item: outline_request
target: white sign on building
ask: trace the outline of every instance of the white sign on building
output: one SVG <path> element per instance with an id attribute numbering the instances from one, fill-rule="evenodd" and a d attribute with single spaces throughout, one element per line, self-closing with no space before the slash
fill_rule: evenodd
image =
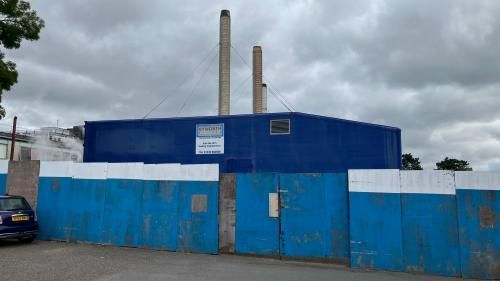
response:
<path id="1" fill-rule="evenodd" d="M 196 124 L 196 154 L 224 154 L 224 124 Z"/>

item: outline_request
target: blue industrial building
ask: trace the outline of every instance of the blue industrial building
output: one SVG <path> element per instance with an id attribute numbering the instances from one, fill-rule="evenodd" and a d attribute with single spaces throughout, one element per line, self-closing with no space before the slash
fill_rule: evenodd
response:
<path id="1" fill-rule="evenodd" d="M 401 130 L 397 128 L 302 113 L 276 113 L 220 116 L 102 121 L 88 121 L 85 125 L 84 162 L 128 162 L 193 164 L 218 163 L 220 167 L 220 172 L 237 172 L 241 173 L 256 172 L 308 173 L 313 172 L 345 172 L 349 169 L 401 169 Z"/>

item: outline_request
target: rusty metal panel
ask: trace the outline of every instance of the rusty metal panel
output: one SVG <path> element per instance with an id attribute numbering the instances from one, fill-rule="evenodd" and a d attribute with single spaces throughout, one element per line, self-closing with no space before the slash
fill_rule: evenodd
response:
<path id="1" fill-rule="evenodd" d="M 460 258 L 455 191 L 455 184 L 453 172 L 449 171 L 401 171 L 401 200 L 404 254 L 405 270 L 411 272 L 423 272 L 446 276 L 460 276 Z"/>
<path id="2" fill-rule="evenodd" d="M 138 246 L 179 251 L 216 254 L 218 250 L 218 181 L 209 181 L 203 174 L 207 166 L 191 165 L 178 169 L 177 165 L 144 165 L 137 163 L 108 164 L 104 163 L 71 164 L 73 169 L 62 167 L 52 167 L 41 169 L 52 173 L 40 177 L 40 197 L 41 203 L 39 209 L 42 239 L 47 239 L 109 244 L 121 246 Z M 64 171 L 70 171 L 63 174 L 53 174 L 52 171 Z M 174 181 L 164 180 L 173 177 L 183 179 Z M 180 169 L 186 172 L 179 176 Z"/>
<path id="3" fill-rule="evenodd" d="M 67 215 L 64 227 L 65 235 L 65 240 L 70 241 L 77 241 L 93 243 L 102 243 L 103 215 L 106 187 L 106 179 L 80 178 L 73 178 L 71 188 L 62 208 L 68 213 Z"/>
<path id="4" fill-rule="evenodd" d="M 105 195 L 102 218 L 102 232 L 101 243 L 119 246 L 124 246 L 137 247 L 139 235 L 139 216 L 141 208 L 141 200 L 143 189 L 143 181 L 135 179 L 106 179 Z"/>
<path id="5" fill-rule="evenodd" d="M 138 246 L 139 213 L 141 206 L 141 197 L 143 190 L 143 163 L 109 163 L 107 166 L 107 176 L 105 188 L 105 194 L 102 223 L 102 232 L 101 243 L 110 244 L 120 246 Z"/>
<path id="6" fill-rule="evenodd" d="M 235 236 L 236 214 L 236 178 L 235 174 L 220 174 L 219 201 L 219 252 L 224 253 L 235 253 Z"/>
<path id="7" fill-rule="evenodd" d="M 462 275 L 465 278 L 500 280 L 500 173 L 480 172 L 456 172 L 455 176 L 457 192 L 457 202 L 460 246 Z"/>
<path id="8" fill-rule="evenodd" d="M 349 207 L 350 213 L 351 267 L 356 268 L 367 268 L 397 271 L 404 271 L 401 213 L 400 179 L 398 170 L 349 170 Z"/>
<path id="9" fill-rule="evenodd" d="M 182 252 L 186 252 L 218 254 L 218 181 L 181 181 L 179 184 L 178 227 L 177 251 Z M 193 210 L 198 210 L 203 209 L 202 195 L 206 197 L 205 212 L 193 212 Z M 192 206 L 193 203 L 200 203 L 200 206 Z M 200 198 L 193 202 L 193 195 L 197 195 L 194 198 Z"/>
<path id="10" fill-rule="evenodd" d="M 203 194 L 194 194 L 192 195 L 191 204 L 191 211 L 194 213 L 202 213 L 207 212 L 207 195 Z"/>
<path id="11" fill-rule="evenodd" d="M 177 249 L 178 219 L 178 198 L 179 182 L 174 181 L 152 180 L 144 180 L 143 183 L 142 201 L 139 222 L 139 227 L 137 230 L 139 233 L 139 246 L 142 247 L 174 251 Z"/>
<path id="12" fill-rule="evenodd" d="M 281 229 L 280 254 L 285 257 L 321 259 L 326 259 L 342 263 L 349 263 L 349 235 L 348 212 L 347 173 L 325 173 L 323 174 L 280 174 L 281 217 Z"/>
<path id="13" fill-rule="evenodd" d="M 243 254 L 266 255 L 279 255 L 279 219 L 269 217 L 269 210 L 268 197 L 270 192 L 276 193 L 278 186 L 278 174 L 236 174 L 236 253 Z"/>

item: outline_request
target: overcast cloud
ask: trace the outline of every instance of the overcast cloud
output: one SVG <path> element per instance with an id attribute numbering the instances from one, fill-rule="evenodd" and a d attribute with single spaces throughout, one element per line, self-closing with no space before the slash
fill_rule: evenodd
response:
<path id="1" fill-rule="evenodd" d="M 335 1 L 162 1 L 44 0 L 32 1 L 32 5 L 47 23 L 38 42 L 25 42 L 20 50 L 8 51 L 8 57 L 17 63 L 20 75 L 18 84 L 3 96 L 3 104 L 8 113 L 0 125 L 9 125 L 16 114 L 22 127 L 54 126 L 58 119 L 61 126 L 81 124 L 86 120 L 141 118 L 187 76 L 191 78 L 153 113 L 151 117 L 206 115 L 216 115 L 218 66 L 215 49 L 210 53 L 218 41 L 218 25 L 220 9 L 231 10 L 233 47 L 250 63 L 252 45 L 263 46 L 265 80 L 285 97 L 299 111 L 401 127 L 403 136 L 403 152 L 410 152 L 422 159 L 425 168 L 433 168 L 436 161 L 448 156 L 469 160 L 475 170 L 500 170 L 500 0 L 385 1 L 379 0 Z M 251 109 L 251 70 L 232 52 L 232 113 L 249 113 Z M 275 98 L 269 96 L 269 111 L 274 112 L 287 111 Z M 192 69 L 208 54 L 206 62 L 192 75 Z"/>

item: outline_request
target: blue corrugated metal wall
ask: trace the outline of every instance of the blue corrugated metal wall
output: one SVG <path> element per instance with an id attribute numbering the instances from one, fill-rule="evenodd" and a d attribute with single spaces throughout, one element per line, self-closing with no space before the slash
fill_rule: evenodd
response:
<path id="1" fill-rule="evenodd" d="M 351 266 L 354 268 L 370 268 L 395 271 L 403 271 L 403 249 L 402 240 L 400 195 L 392 193 L 369 193 L 357 192 L 355 193 L 350 193 L 350 206 L 351 214 L 350 218 L 351 248 Z"/>
<path id="2" fill-rule="evenodd" d="M 215 254 L 218 254 L 218 184 L 215 182 L 196 182 L 184 181 L 179 183 L 179 205 L 178 222 L 179 228 L 178 232 L 177 251 L 188 252 Z M 193 196 L 201 196 L 207 200 L 200 199 L 205 203 L 198 202 L 199 206 L 197 207 Z"/>
<path id="3" fill-rule="evenodd" d="M 309 172 L 345 172 L 349 169 L 397 169 L 401 167 L 401 143 L 400 130 L 396 128 L 299 113 L 275 113 L 271 114 L 156 119 L 85 122 L 84 162 L 128 162 L 193 164 L 194 163 L 218 163 L 221 172 L 233 173 L 268 172 L 300 173 Z M 224 154 L 196 155 L 196 124 L 224 124 Z M 289 135 L 270 135 L 270 121 L 274 119 L 290 119 L 291 130 Z"/>
<path id="4" fill-rule="evenodd" d="M 6 189 L 7 174 L 0 174 L 0 195 L 3 194 L 5 194 L 7 190 Z"/>
<path id="5" fill-rule="evenodd" d="M 500 212 L 500 173 L 457 172 L 435 171 L 351 170 L 347 181 L 346 174 L 236 174 L 236 253 L 270 255 L 298 258 L 317 258 L 335 260 L 350 258 L 352 267 L 418 272 L 483 279 L 500 279 L 500 228 L 498 220 Z M 62 175 L 41 176 L 39 182 L 38 213 L 41 239 L 77 241 L 216 254 L 218 243 L 218 182 L 213 180 L 188 181 L 186 177 L 177 177 L 173 180 L 164 180 L 152 173 L 144 180 L 97 177 L 93 179 L 83 173 L 80 179 Z M 269 194 L 279 192 L 281 199 L 281 217 L 271 217 L 272 209 Z M 156 165 L 161 173 L 168 168 L 175 172 L 180 166 Z M 42 162 L 41 174 L 45 173 L 45 166 Z"/>
<path id="6" fill-rule="evenodd" d="M 500 173 L 468 172 L 425 171 L 351 170 L 349 174 L 350 220 L 351 234 L 351 257 L 352 267 L 369 267 L 379 269 L 402 270 L 399 260 L 388 260 L 389 257 L 403 256 L 402 267 L 409 271 L 415 271 L 450 276 L 462 276 L 467 278 L 488 279 L 500 279 L 500 225 L 497 218 L 500 213 L 499 191 L 500 187 Z M 397 197 L 401 197 L 401 213 L 398 212 L 398 201 Z M 398 240 L 402 234 L 403 247 L 401 251 Z M 396 226 L 402 218 L 401 230 Z M 392 204 L 386 206 L 387 201 Z"/>
<path id="7" fill-rule="evenodd" d="M 72 177 L 40 177 L 39 181 L 38 196 L 37 215 L 39 222 L 39 233 L 38 238 L 44 240 L 56 240 L 58 241 L 69 240 L 67 234 L 70 230 L 70 215 L 69 210 L 70 198 L 72 187 Z"/>
<path id="8" fill-rule="evenodd" d="M 77 179 L 73 178 L 70 191 L 64 211 L 68 213 L 66 224 L 69 226 L 66 236 L 66 240 L 73 241 L 77 241 L 93 243 L 105 243 L 102 239 L 103 227 L 103 215 L 105 199 L 106 185 L 106 180 L 102 179 Z M 57 220 L 57 214 L 51 218 Z M 104 226 L 107 228 L 112 226 Z M 109 196 L 113 196 L 111 193 Z"/>
<path id="9" fill-rule="evenodd" d="M 466 278 L 491 279 L 500 280 L 500 173 L 495 176 L 487 173 L 473 172 L 456 172 L 458 216 L 460 243 L 462 275 Z"/>
<path id="10" fill-rule="evenodd" d="M 399 191 L 399 171 L 395 170 L 385 170 L 373 173 L 366 173 L 349 170 L 349 202 L 350 214 L 351 266 L 354 268 L 370 268 L 395 271 L 403 271 L 403 250 L 401 216 L 401 197 Z"/>
<path id="11" fill-rule="evenodd" d="M 7 191 L 7 183 L 8 165 L 8 161 L 6 160 L 0 160 L 0 195 L 5 194 Z"/>
<path id="12" fill-rule="evenodd" d="M 269 193 L 277 193 L 278 187 L 278 174 L 236 174 L 236 234 L 235 232 L 236 243 L 235 248 L 237 253 L 244 254 L 275 255 L 279 254 L 279 218 L 269 217 Z"/>
<path id="13" fill-rule="evenodd" d="M 179 192 L 178 183 L 173 181 L 146 180 L 143 182 L 142 205 L 140 219 L 139 246 L 149 248 L 175 251 L 177 247 L 178 221 L 178 216 L 177 216 Z"/>
<path id="14" fill-rule="evenodd" d="M 123 246 L 138 247 L 139 231 L 142 226 L 139 221 L 142 210 L 142 204 L 141 199 L 143 192 L 143 184 L 142 180 L 132 179 L 107 179 L 106 182 L 104 197 L 104 205 L 102 213 L 102 243 Z"/>
<path id="15" fill-rule="evenodd" d="M 492 279 L 500 279 L 500 220 L 497 216 L 500 214 L 499 191 L 489 190 L 469 190 L 463 189 L 457 191 L 457 199 L 459 207 L 460 245 L 463 276 L 467 278 Z"/>
<path id="16" fill-rule="evenodd" d="M 324 174 L 281 174 L 279 181 L 281 200 L 281 216 L 280 220 L 281 226 L 281 241 L 280 255 L 288 257 L 335 259 L 347 263 L 349 259 L 349 237 L 347 195 L 347 177 L 346 173 L 336 174 L 328 173 Z"/>
<path id="17" fill-rule="evenodd" d="M 418 194 L 402 194 L 403 234 L 405 263 L 406 271 L 415 272 L 424 272 L 447 276 L 460 276 L 460 260 L 458 241 L 458 233 L 456 211 L 455 195 Z"/>
<path id="18" fill-rule="evenodd" d="M 453 173 L 448 171 L 401 171 L 401 181 L 402 217 L 404 256 L 404 260 L 406 271 L 415 272 L 424 272 L 447 276 L 460 276 L 460 257 L 457 218 L 457 213 Z"/>
<path id="19" fill-rule="evenodd" d="M 114 178 L 106 178 L 101 175 L 90 179 L 85 173 L 78 178 L 61 175 L 41 176 L 39 180 L 38 203 L 37 210 L 40 227 L 39 239 L 73 241 L 135 247 L 139 246 L 188 252 L 217 254 L 218 245 L 218 182 L 209 180 L 188 180 L 191 176 L 185 179 L 168 181 L 162 180 L 144 180 L 137 178 L 124 179 Z M 79 164 L 78 169 L 86 169 L 85 164 Z M 98 168 L 107 167 L 105 162 Z M 46 165 L 42 164 L 42 172 Z"/>

